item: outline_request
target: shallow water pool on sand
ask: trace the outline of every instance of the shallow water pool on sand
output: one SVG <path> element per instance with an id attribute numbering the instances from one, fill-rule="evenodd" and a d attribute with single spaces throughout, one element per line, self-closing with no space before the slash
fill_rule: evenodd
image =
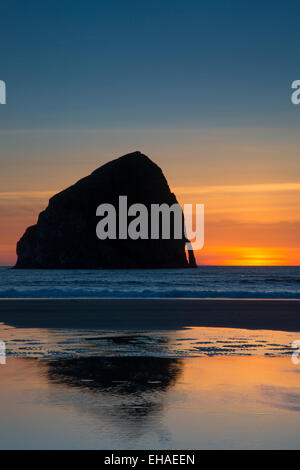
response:
<path id="1" fill-rule="evenodd" d="M 294 340 L 300 337 L 299 333 L 267 330 L 255 330 L 200 327 L 190 328 L 174 331 L 107 331 L 76 329 L 17 328 L 5 325 L 0 323 L 0 339 L 6 343 L 6 352 L 8 356 L 47 359 L 58 357 L 123 356 L 189 357 L 210 356 L 222 355 L 227 356 L 291 356 L 293 349 L 291 345 Z"/>
<path id="2" fill-rule="evenodd" d="M 34 359 L 8 359 L 6 366 L 1 366 L 0 412 L 1 416 L 0 445 L 1 449 L 148 449 L 236 449 L 240 448 L 261 449 L 299 449 L 300 421 L 300 369 L 291 363 L 290 358 L 235 357 L 167 358 L 103 358 L 62 359 L 50 361 Z"/>
<path id="3" fill-rule="evenodd" d="M 13 328 L 1 324 L 1 339 L 6 342 L 8 357 L 5 365 L 0 365 L 0 414 L 1 418 L 0 449 L 247 449 L 299 449 L 300 431 L 300 366 L 291 362 L 291 342 L 300 338 L 297 333 L 239 330 L 220 328 L 191 328 L 178 331 L 150 332 L 120 332 L 89 330 L 50 330 Z"/>

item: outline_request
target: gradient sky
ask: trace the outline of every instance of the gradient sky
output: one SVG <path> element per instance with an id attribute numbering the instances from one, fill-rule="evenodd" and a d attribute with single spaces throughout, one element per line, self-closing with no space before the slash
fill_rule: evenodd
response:
<path id="1" fill-rule="evenodd" d="M 0 105 L 0 265 L 12 264 L 15 260 L 15 245 L 27 226 L 33 223 L 51 195 L 69 185 L 110 159 L 131 151 L 141 150 L 160 165 L 180 202 L 204 203 L 206 208 L 205 247 L 197 256 L 199 264 L 300 264 L 300 171 L 299 142 L 300 106 L 291 105 L 291 82 L 300 78 L 299 54 L 300 34 L 299 24 L 300 4 L 295 1 L 167 1 L 44 1 L 1 1 L 0 5 L 0 79 L 7 83 L 7 105 Z"/>

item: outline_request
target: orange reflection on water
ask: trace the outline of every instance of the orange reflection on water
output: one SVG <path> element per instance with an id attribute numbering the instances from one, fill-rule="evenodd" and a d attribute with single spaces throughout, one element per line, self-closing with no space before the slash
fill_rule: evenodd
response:
<path id="1" fill-rule="evenodd" d="M 61 448 L 124 449 L 128 448 L 159 449 L 235 449 L 274 448 L 299 449 L 300 421 L 300 366 L 293 365 L 290 357 L 226 357 L 222 356 L 179 359 L 162 359 L 145 363 L 143 369 L 140 357 L 138 363 L 139 381 L 133 373 L 137 359 L 128 358 L 128 381 L 124 381 L 124 367 L 118 367 L 118 358 L 99 359 L 99 366 L 107 365 L 107 373 L 110 369 L 109 360 L 113 365 L 113 377 L 106 373 L 105 380 L 97 372 L 97 360 L 91 359 L 94 368 L 88 367 L 90 361 L 74 360 L 69 367 L 65 360 L 51 362 L 28 359 L 8 359 L 7 366 L 0 366 L 0 409 L 2 424 L 0 434 L 0 448 Z"/>
<path id="2" fill-rule="evenodd" d="M 202 357 L 198 360 L 186 361 L 181 379 L 180 387 L 193 385 L 193 390 L 209 390 L 210 393 L 224 387 L 237 390 L 241 393 L 253 391 L 255 387 L 267 386 L 292 388 L 296 387 L 300 390 L 300 364 L 298 367 L 292 363 L 290 356 L 278 358 L 279 357 L 230 357 L 219 356 L 215 357 Z"/>

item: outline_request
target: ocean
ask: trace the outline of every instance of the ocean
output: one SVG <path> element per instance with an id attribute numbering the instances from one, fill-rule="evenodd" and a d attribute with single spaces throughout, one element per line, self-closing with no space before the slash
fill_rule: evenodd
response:
<path id="1" fill-rule="evenodd" d="M 0 298 L 102 298 L 106 297 L 125 298 L 269 298 L 296 299 L 300 298 L 300 267 L 239 267 L 199 266 L 198 269 L 152 270 L 16 270 L 9 267 L 0 267 Z"/>

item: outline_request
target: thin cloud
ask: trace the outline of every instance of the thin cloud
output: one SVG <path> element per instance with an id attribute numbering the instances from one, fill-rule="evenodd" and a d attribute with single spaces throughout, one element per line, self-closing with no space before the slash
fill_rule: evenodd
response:
<path id="1" fill-rule="evenodd" d="M 246 193 L 269 192 L 299 191 L 300 191 L 300 183 L 291 183 L 276 183 L 237 185 L 229 185 L 207 186 L 186 186 L 188 187 L 181 186 L 175 187 L 171 190 L 177 194 L 192 195 L 196 194 L 223 193 Z"/>
<path id="2" fill-rule="evenodd" d="M 10 192 L 0 192 L 0 198 L 1 200 L 6 199 L 13 200 L 23 198 L 36 199 L 45 198 L 53 196 L 56 192 L 59 192 L 57 190 L 53 190 L 51 191 L 30 191 Z"/>

